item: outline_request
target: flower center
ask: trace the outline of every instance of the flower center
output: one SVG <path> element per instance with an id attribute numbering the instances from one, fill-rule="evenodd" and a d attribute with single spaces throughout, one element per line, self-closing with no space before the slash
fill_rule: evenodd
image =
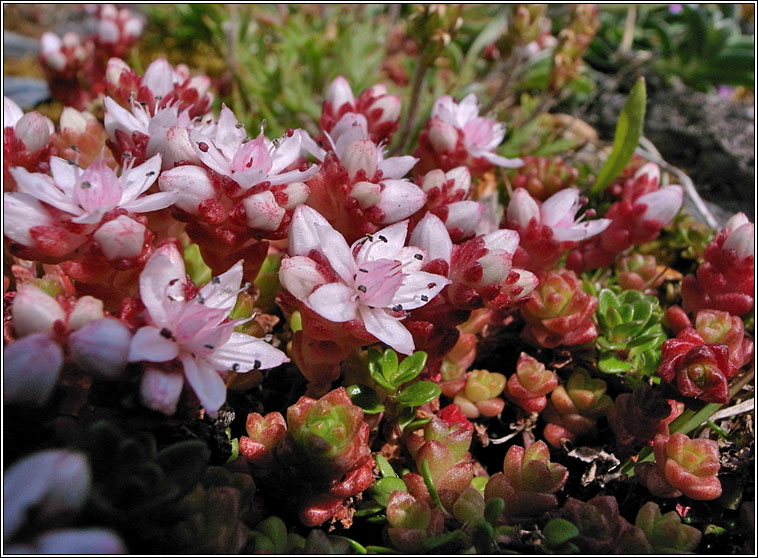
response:
<path id="1" fill-rule="evenodd" d="M 386 307 L 391 304 L 397 291 L 402 284 L 405 275 L 402 271 L 402 265 L 399 261 L 383 258 L 375 260 L 363 262 L 356 275 L 354 287 L 356 291 L 353 300 L 360 300 L 364 304 L 376 307 Z"/>

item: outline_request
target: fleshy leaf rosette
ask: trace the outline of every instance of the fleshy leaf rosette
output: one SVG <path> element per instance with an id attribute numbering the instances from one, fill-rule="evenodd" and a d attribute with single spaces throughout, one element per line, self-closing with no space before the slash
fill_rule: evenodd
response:
<path id="1" fill-rule="evenodd" d="M 655 502 L 648 502 L 639 509 L 634 525 L 644 532 L 654 554 L 675 554 L 690 553 L 694 551 L 700 542 L 702 534 L 697 528 L 682 523 L 681 518 L 677 512 L 673 510 L 665 514 L 661 513 L 660 507 Z"/>
<path id="2" fill-rule="evenodd" d="M 744 323 L 741 318 L 719 310 L 703 309 L 698 312 L 695 318 L 695 329 L 707 344 L 724 344 L 728 346 L 731 361 L 738 369 L 749 361 L 753 351 L 753 341 L 745 336 Z"/>
<path id="3" fill-rule="evenodd" d="M 508 378 L 505 390 L 505 396 L 528 412 L 541 412 L 547 404 L 547 394 L 554 390 L 558 385 L 557 375 L 551 370 L 546 369 L 544 365 L 531 356 L 522 352 L 517 362 L 517 372 Z"/>
<path id="4" fill-rule="evenodd" d="M 754 307 L 754 245 L 755 239 L 754 226 L 744 213 L 738 213 L 728 220 L 724 228 L 706 248 L 704 256 L 705 261 L 699 266 L 695 275 L 689 275 L 684 278 L 682 285 L 683 308 L 688 312 L 694 312 L 706 308 L 724 311 L 737 316 L 743 316 Z"/>
<path id="5" fill-rule="evenodd" d="M 623 290 L 636 290 L 648 295 L 654 295 L 657 289 L 664 282 L 665 277 L 662 269 L 659 269 L 655 256 L 636 253 L 619 258 L 616 264 L 617 281 Z"/>
<path id="6" fill-rule="evenodd" d="M 683 494 L 690 498 L 698 500 L 714 500 L 722 494 L 722 487 L 717 475 L 720 468 L 718 442 L 703 438 L 690 439 L 687 435 L 677 432 L 670 436 L 661 434 L 656 435 L 653 444 L 655 463 L 640 463 L 635 466 L 635 474 L 639 476 L 641 482 L 656 496 L 666 498 L 676 498 Z"/>
<path id="7" fill-rule="evenodd" d="M 458 497 L 469 485 L 473 476 L 473 466 L 468 452 L 473 436 L 473 430 L 458 423 L 447 423 L 438 417 L 434 417 L 425 426 L 422 435 L 411 433 L 407 439 L 407 447 L 419 470 L 423 470 L 423 461 L 428 464 L 430 476 L 442 502 L 449 510 Z M 419 474 L 410 473 L 405 476 L 407 485 L 409 481 L 423 486 L 424 482 Z"/>
<path id="8" fill-rule="evenodd" d="M 386 508 L 386 514 L 389 525 L 387 535 L 393 546 L 402 552 L 421 552 L 423 548 L 422 543 L 424 539 L 431 535 L 441 533 L 444 527 L 444 517 L 439 510 L 431 508 L 429 504 L 424 498 L 415 496 L 405 491 L 395 490 L 390 494 Z"/>
<path id="9" fill-rule="evenodd" d="M 505 402 L 502 398 L 498 397 L 502 392 L 506 382 L 505 376 L 499 373 L 494 373 L 487 370 L 473 370 L 466 375 L 466 381 L 463 390 L 456 395 L 453 402 L 459 406 L 464 414 L 469 418 L 477 418 L 478 416 L 491 417 L 498 415 L 504 407 Z"/>
<path id="10" fill-rule="evenodd" d="M 274 462 L 274 452 L 276 447 L 286 434 L 287 426 L 283 416 L 277 412 L 270 412 L 264 416 L 258 413 L 250 413 L 246 420 L 246 428 L 247 436 L 239 437 L 239 454 L 256 468 L 270 467 Z"/>
<path id="11" fill-rule="evenodd" d="M 574 272 L 565 269 L 547 273 L 541 280 L 537 288 L 533 291 L 531 296 L 521 308 L 521 313 L 527 324 L 522 335 L 527 340 L 540 347 L 553 348 L 562 345 L 582 345 L 597 338 L 597 329 L 591 318 L 598 305 L 597 298 L 583 291 L 581 281 Z"/>
<path id="12" fill-rule="evenodd" d="M 504 499 L 505 504 L 503 520 L 517 520 L 537 516 L 558 506 L 558 498 L 553 494 L 562 488 L 568 477 L 568 470 L 562 465 L 550 462 L 550 454 L 548 446 L 543 441 L 538 440 L 525 449 L 516 445 L 510 447 L 504 459 L 503 472 L 497 473 L 488 480 L 484 493 L 486 502 L 495 497 Z"/>
<path id="13" fill-rule="evenodd" d="M 597 316 L 601 331 L 596 343 L 600 349 L 598 365 L 601 371 L 608 373 L 626 373 L 637 376 L 654 374 L 660 361 L 660 347 L 666 337 L 661 325 L 662 312 L 657 298 L 643 295 L 639 290 L 629 290 L 616 294 L 612 290 L 605 288 L 599 292 Z"/>
<path id="14" fill-rule="evenodd" d="M 630 447 L 634 445 L 643 445 L 652 440 L 656 434 L 668 434 L 668 424 L 681 414 L 684 409 L 684 404 L 674 400 L 665 398 L 659 389 L 654 388 L 647 384 L 642 384 L 634 388 L 634 392 L 620 394 L 616 399 L 613 406 L 608 410 L 608 417 L 609 423 L 616 436 L 617 442 L 620 447 Z"/>
<path id="15" fill-rule="evenodd" d="M 579 535 L 571 540 L 584 552 L 594 554 L 646 554 L 650 553 L 650 547 L 643 531 L 637 527 L 632 525 L 623 517 L 619 514 L 618 503 L 614 496 L 597 496 L 586 502 L 569 497 L 560 511 L 560 516 L 575 525 L 579 531 Z"/>
<path id="16" fill-rule="evenodd" d="M 516 171 L 512 181 L 514 188 L 525 188 L 532 197 L 540 201 L 544 201 L 559 191 L 572 187 L 579 174 L 578 170 L 559 157 L 538 157 L 527 155 L 522 157 L 524 165 Z"/>
<path id="17" fill-rule="evenodd" d="M 547 423 L 544 430 L 544 437 L 552 447 L 560 447 L 562 440 L 573 440 L 578 436 L 585 434 L 594 429 L 596 422 L 596 418 L 604 414 L 614 401 L 605 393 L 607 385 L 603 380 L 593 378 L 584 370 L 580 369 L 574 371 L 565 385 L 560 385 L 554 389 L 543 415 Z"/>
<path id="18" fill-rule="evenodd" d="M 681 394 L 687 397 L 694 397 L 712 403 L 727 403 L 729 399 L 728 380 L 734 376 L 738 370 L 730 360 L 729 347 L 724 344 L 706 343 L 696 330 L 688 328 L 679 333 L 676 338 L 665 341 L 662 347 L 662 359 L 658 372 L 664 382 L 674 384 Z"/>

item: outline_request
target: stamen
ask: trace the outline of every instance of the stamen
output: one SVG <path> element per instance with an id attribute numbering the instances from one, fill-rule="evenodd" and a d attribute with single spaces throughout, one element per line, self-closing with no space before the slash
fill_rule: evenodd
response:
<path id="1" fill-rule="evenodd" d="M 167 339 L 171 339 L 172 337 L 172 332 L 167 328 L 165 327 L 161 329 L 160 334 L 163 337 Z"/>
<path id="2" fill-rule="evenodd" d="M 256 359 L 255 361 L 254 359 L 254 369 L 256 370 L 260 369 L 261 365 L 262 365 L 261 361 Z"/>
<path id="3" fill-rule="evenodd" d="M 427 302 L 428 302 L 429 299 L 427 295 L 421 295 L 420 298 L 422 301 Z"/>
<path id="4" fill-rule="evenodd" d="M 414 258 L 420 261 L 423 260 L 423 255 L 419 253 L 414 255 Z"/>
<path id="5" fill-rule="evenodd" d="M 378 237 L 380 241 L 387 243 L 388 241 L 386 237 L 382 235 L 379 235 Z"/>
<path id="6" fill-rule="evenodd" d="M 359 285 L 357 288 L 357 290 L 361 291 L 362 293 L 366 293 L 367 291 L 367 287 L 363 285 Z"/>
<path id="7" fill-rule="evenodd" d="M 233 363 L 231 370 L 236 372 L 237 371 L 240 369 L 240 364 L 238 363 Z"/>
<path id="8" fill-rule="evenodd" d="M 215 347 L 211 344 L 204 344 L 204 347 L 208 349 L 213 350 L 214 348 Z"/>

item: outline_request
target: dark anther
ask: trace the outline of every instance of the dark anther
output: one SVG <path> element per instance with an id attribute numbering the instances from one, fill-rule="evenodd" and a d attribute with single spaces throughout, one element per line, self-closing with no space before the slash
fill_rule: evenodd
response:
<path id="1" fill-rule="evenodd" d="M 419 253 L 414 255 L 414 258 L 418 260 L 423 260 L 423 255 Z"/>
<path id="2" fill-rule="evenodd" d="M 219 277 L 215 276 L 211 279 L 211 283 L 215 285 L 216 285 L 220 284 L 220 280 Z"/>
<path id="3" fill-rule="evenodd" d="M 420 297 L 422 301 L 427 302 L 428 302 L 429 299 L 427 295 L 421 295 Z"/>
<path id="4" fill-rule="evenodd" d="M 260 368 L 262 364 L 260 360 L 254 360 L 254 368 L 255 370 L 260 369 Z"/>
<path id="5" fill-rule="evenodd" d="M 215 347 L 211 344 L 204 344 L 204 347 L 208 349 L 213 350 L 214 348 Z"/>
<path id="6" fill-rule="evenodd" d="M 436 283 L 432 282 L 430 283 L 428 283 L 427 286 L 428 289 L 432 289 L 432 288 L 436 287 Z"/>
<path id="7" fill-rule="evenodd" d="M 398 312 L 396 311 L 400 311 L 403 309 L 401 304 L 398 304 L 394 306 L 393 305 L 392 310 Z"/>
<path id="8" fill-rule="evenodd" d="M 87 181 L 83 181 L 80 186 L 83 189 L 87 189 L 91 187 L 91 183 Z"/>
<path id="9" fill-rule="evenodd" d="M 164 327 L 160 332 L 160 335 L 165 338 L 168 339 L 169 339 L 173 336 L 172 335 L 171 331 L 167 328 Z"/>
<path id="10" fill-rule="evenodd" d="M 236 372 L 237 371 L 240 369 L 240 364 L 238 363 L 233 363 L 232 368 L 232 370 Z"/>
<path id="11" fill-rule="evenodd" d="M 363 273 L 368 273 L 368 270 L 367 270 L 363 268 L 359 268 L 359 271 Z"/>
<path id="12" fill-rule="evenodd" d="M 169 286 L 173 286 L 175 284 L 179 281 L 179 278 L 175 278 L 170 281 L 169 282 Z"/>
<path id="13" fill-rule="evenodd" d="M 146 173 L 146 176 L 152 176 L 156 174 L 155 171 L 148 171 L 150 172 Z"/>
<path id="14" fill-rule="evenodd" d="M 198 142 L 198 148 L 204 153 L 208 151 L 209 147 L 207 143 L 203 142 Z"/>
<path id="15" fill-rule="evenodd" d="M 362 285 L 360 285 L 356 288 L 363 293 L 366 293 L 367 291 L 367 290 L 366 286 Z"/>
<path id="16" fill-rule="evenodd" d="M 388 241 L 386 237 L 382 235 L 378 235 L 380 236 L 378 237 L 380 241 L 387 243 Z"/>

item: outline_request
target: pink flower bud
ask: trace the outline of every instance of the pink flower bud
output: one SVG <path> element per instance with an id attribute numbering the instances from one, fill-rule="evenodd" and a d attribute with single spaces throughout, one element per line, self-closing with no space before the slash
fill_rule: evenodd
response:
<path id="1" fill-rule="evenodd" d="M 341 162 L 351 179 L 355 179 L 357 172 L 361 170 L 365 172 L 367 178 L 373 177 L 376 173 L 378 162 L 378 151 L 376 146 L 372 140 L 368 138 L 356 140 L 346 147 L 341 157 Z"/>
<path id="2" fill-rule="evenodd" d="M 108 20 L 101 20 L 98 25 L 97 35 L 103 43 L 113 44 L 118 42 L 120 35 L 118 27 L 115 22 Z"/>
<path id="3" fill-rule="evenodd" d="M 148 366 L 145 371 L 141 380 L 140 391 L 141 397 L 144 405 L 151 409 L 169 415 L 174 415 L 184 383 L 183 375 L 178 372 L 167 372 L 159 368 L 152 366 Z"/>
<path id="4" fill-rule="evenodd" d="M 748 217 L 742 212 L 738 212 L 731 217 L 725 224 L 723 229 L 731 233 L 733 231 L 743 225 L 750 223 Z"/>
<path id="5" fill-rule="evenodd" d="M 245 209 L 247 218 L 247 224 L 250 228 L 270 231 L 274 231 L 278 229 L 286 213 L 285 209 L 278 205 L 272 192 L 268 191 L 264 191 L 244 198 L 242 204 Z"/>
<path id="6" fill-rule="evenodd" d="M 78 299 L 70 313 L 69 313 L 67 326 L 70 331 L 76 330 L 88 323 L 94 320 L 104 318 L 103 305 L 102 301 L 90 296 L 85 296 Z"/>
<path id="7" fill-rule="evenodd" d="M 151 135 L 146 152 L 146 156 L 150 157 L 159 153 L 162 155 L 162 169 L 165 170 L 173 169 L 176 163 L 186 161 L 200 165 L 200 160 L 195 151 L 189 138 L 189 133 L 188 129 L 178 126 L 170 126 Z"/>
<path id="8" fill-rule="evenodd" d="M 283 287 L 299 300 L 306 299 L 315 289 L 315 288 L 328 282 L 319 270 L 317 264 L 310 258 L 303 256 L 295 256 L 282 260 L 279 272 L 279 278 Z"/>
<path id="9" fill-rule="evenodd" d="M 740 260 L 754 256 L 754 244 L 755 240 L 754 227 L 753 223 L 748 222 L 738 226 L 730 231 L 722 246 L 722 250 L 734 250 Z"/>
<path id="10" fill-rule="evenodd" d="M 48 118 L 35 111 L 26 114 L 16 123 L 15 130 L 16 137 L 22 141 L 27 151 L 33 153 L 44 147 L 49 143 L 50 139 L 51 130 Z"/>
<path id="11" fill-rule="evenodd" d="M 449 181 L 451 179 L 454 181 L 453 190 L 461 190 L 468 194 L 471 184 L 471 174 L 468 168 L 464 166 L 460 166 L 452 169 L 446 173 L 446 177 Z"/>
<path id="12" fill-rule="evenodd" d="M 643 216 L 643 221 L 654 221 L 660 223 L 662 227 L 668 225 L 673 219 L 681 207 L 683 198 L 683 191 L 681 186 L 669 186 L 641 196 L 637 199 L 635 204 L 645 204 L 647 207 Z"/>
<path id="13" fill-rule="evenodd" d="M 83 112 L 71 107 L 65 107 L 60 118 L 60 126 L 61 130 L 68 129 L 77 134 L 85 133 L 88 123 L 97 119 L 90 113 L 85 111 Z"/>
<path id="14" fill-rule="evenodd" d="M 521 228 L 526 229 L 533 218 L 538 224 L 540 221 L 540 208 L 538 203 L 534 200 L 526 189 L 522 188 L 517 188 L 514 192 L 507 208 L 506 217 L 508 221 L 516 224 Z"/>
<path id="15" fill-rule="evenodd" d="M 447 206 L 448 212 L 445 222 L 448 231 L 459 230 L 463 232 L 464 238 L 474 233 L 484 213 L 484 206 L 479 202 L 467 200 L 452 203 Z"/>
<path id="16" fill-rule="evenodd" d="M 124 36 L 131 38 L 135 38 L 140 36 L 142 32 L 143 26 L 143 22 L 139 18 L 133 17 L 126 22 L 124 26 L 123 31 Z"/>
<path id="17" fill-rule="evenodd" d="M 421 185 L 422 190 L 427 193 L 436 188 L 441 191 L 448 180 L 446 174 L 441 169 L 436 169 L 427 173 L 423 178 Z"/>
<path id="18" fill-rule="evenodd" d="M 375 205 L 383 212 L 384 217 L 379 224 L 390 224 L 398 222 L 412 215 L 422 207 L 426 202 L 426 195 L 419 187 L 407 180 L 393 180 L 385 180 L 382 184 L 383 188 L 381 196 L 381 200 Z"/>
<path id="19" fill-rule="evenodd" d="M 285 210 L 289 211 L 294 210 L 297 206 L 305 203 L 309 197 L 310 191 L 309 187 L 304 182 L 292 182 L 285 187 L 283 193 L 287 195 L 287 202 L 283 206 Z"/>
<path id="20" fill-rule="evenodd" d="M 46 404 L 57 382 L 63 363 L 63 352 L 59 345 L 45 333 L 34 333 L 10 344 L 5 349 L 3 359 L 4 368 L 3 375 L 4 403 L 9 404 L 23 404 L 39 406 Z"/>
<path id="21" fill-rule="evenodd" d="M 3 128 L 14 127 L 17 122 L 21 119 L 24 113 L 22 109 L 11 99 L 7 97 L 4 97 L 3 108 Z"/>
<path id="22" fill-rule="evenodd" d="M 429 133 L 429 138 L 433 147 L 436 152 L 440 153 L 452 150 L 456 147 L 458 140 L 458 133 L 457 129 L 439 118 L 432 118 Z"/>
<path id="23" fill-rule="evenodd" d="M 339 76 L 333 80 L 328 89 L 326 95 L 326 100 L 330 102 L 334 111 L 338 110 L 342 105 L 347 103 L 352 105 L 354 101 L 354 97 L 349 82 L 344 77 Z"/>
<path id="24" fill-rule="evenodd" d="M 125 325 L 115 318 L 102 318 L 88 323 L 70 335 L 68 339 L 68 346 L 73 360 L 76 364 L 87 372 L 105 379 L 118 379 L 123 373 L 126 367 L 129 347 L 132 335 L 129 329 Z"/>
<path id="25" fill-rule="evenodd" d="M 13 300 L 12 313 L 13 325 L 18 337 L 22 337 L 35 333 L 47 333 L 52 332 L 54 323 L 58 320 L 65 321 L 65 312 L 58 302 L 42 290 L 32 284 L 23 284 L 18 287 L 16 295 Z"/>
<path id="26" fill-rule="evenodd" d="M 378 109 L 382 111 L 381 116 L 373 123 L 380 124 L 387 122 L 395 122 L 400 118 L 401 110 L 401 101 L 399 97 L 392 95 L 383 95 L 372 103 L 369 108 L 369 112 Z"/>
<path id="27" fill-rule="evenodd" d="M 179 192 L 179 196 L 174 203 L 180 209 L 194 215 L 198 213 L 198 206 L 202 201 L 216 197 L 215 191 L 205 169 L 192 165 L 183 165 L 161 173 L 158 180 L 159 188 L 163 191 L 174 191 Z"/>
<path id="28" fill-rule="evenodd" d="M 107 65 L 105 77 L 106 77 L 106 81 L 110 87 L 118 87 L 119 85 L 120 78 L 123 72 L 128 72 L 132 71 L 128 64 L 120 58 L 110 58 Z"/>
<path id="29" fill-rule="evenodd" d="M 643 175 L 647 175 L 647 179 L 651 182 L 656 184 L 660 184 L 660 169 L 658 165 L 654 163 L 649 162 L 638 169 L 634 176 L 635 180 L 643 176 Z"/>
<path id="30" fill-rule="evenodd" d="M 93 235 L 94 240 L 99 244 L 103 253 L 108 260 L 134 259 L 142 252 L 145 240 L 146 227 L 123 214 L 116 218 L 103 224 Z"/>
<path id="31" fill-rule="evenodd" d="M 358 200 L 359 207 L 364 210 L 374 206 L 379 202 L 381 195 L 381 185 L 370 182 L 362 181 L 355 184 L 350 192 L 349 196 Z"/>

